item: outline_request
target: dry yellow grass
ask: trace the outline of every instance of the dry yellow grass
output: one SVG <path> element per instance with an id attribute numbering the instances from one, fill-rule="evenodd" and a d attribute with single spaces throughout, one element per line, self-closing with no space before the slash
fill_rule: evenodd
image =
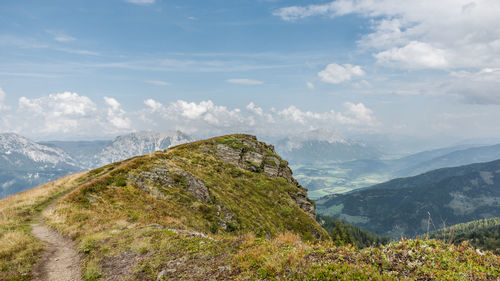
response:
<path id="1" fill-rule="evenodd" d="M 36 219 L 42 209 L 59 196 L 79 185 L 84 177 L 85 173 L 81 173 L 68 176 L 36 188 L 10 196 L 4 199 L 0 200 L 0 280 L 30 280 L 31 269 L 38 260 L 40 253 L 43 248 L 43 244 L 32 236 L 31 231 L 30 223 Z"/>

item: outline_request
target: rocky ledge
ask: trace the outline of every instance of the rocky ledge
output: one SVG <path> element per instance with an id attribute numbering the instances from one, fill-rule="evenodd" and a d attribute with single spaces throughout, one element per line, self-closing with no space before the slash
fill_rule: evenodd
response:
<path id="1" fill-rule="evenodd" d="M 289 167 L 287 162 L 279 157 L 275 152 L 274 146 L 258 141 L 255 136 L 241 134 L 243 135 L 232 135 L 225 138 L 212 140 L 215 147 L 215 154 L 222 161 L 253 172 L 262 172 L 273 178 L 281 177 L 291 184 L 299 188 L 294 192 L 290 192 L 289 195 L 299 207 L 312 216 L 315 216 L 315 206 L 313 202 L 307 198 L 307 189 L 300 185 L 294 177 L 292 171 Z"/>

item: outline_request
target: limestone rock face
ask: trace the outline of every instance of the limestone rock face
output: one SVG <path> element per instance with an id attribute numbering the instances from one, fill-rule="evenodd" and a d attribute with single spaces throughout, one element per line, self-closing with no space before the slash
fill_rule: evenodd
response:
<path id="1" fill-rule="evenodd" d="M 263 160 L 263 155 L 259 153 L 252 151 L 248 151 L 250 152 L 244 153 L 243 157 L 243 161 L 246 162 L 250 162 L 255 164 L 258 166 L 260 166 L 262 164 Z"/>
<path id="2" fill-rule="evenodd" d="M 199 199 L 204 202 L 206 202 L 210 201 L 210 194 L 208 188 L 201 179 L 195 177 L 189 173 L 185 171 L 183 171 L 179 174 L 181 174 L 187 182 L 187 187 L 188 191 L 189 191 Z"/>
<path id="3" fill-rule="evenodd" d="M 146 191 L 155 197 L 161 199 L 165 199 L 163 193 L 159 190 L 162 188 L 185 188 L 200 200 L 204 202 L 210 201 L 210 194 L 208 188 L 201 179 L 195 177 L 189 173 L 182 170 L 169 168 L 164 166 L 158 166 L 149 171 L 145 171 L 133 176 L 129 176 L 129 179 L 140 188 Z"/>
<path id="4" fill-rule="evenodd" d="M 223 161 L 234 165 L 239 166 L 241 158 L 241 155 L 242 151 L 222 144 L 218 144 L 217 147 L 217 156 Z"/>
<path id="5" fill-rule="evenodd" d="M 307 197 L 307 189 L 301 186 L 293 176 L 292 170 L 288 167 L 288 163 L 282 160 L 275 154 L 274 147 L 263 142 L 259 142 L 255 136 L 246 135 L 242 135 L 240 139 L 236 139 L 234 143 L 217 143 L 215 154 L 219 159 L 225 162 L 253 172 L 262 172 L 273 178 L 281 177 L 285 179 L 288 183 L 297 186 L 297 191 L 288 193 L 292 199 L 299 207 L 312 216 L 315 216 L 315 205 Z"/>

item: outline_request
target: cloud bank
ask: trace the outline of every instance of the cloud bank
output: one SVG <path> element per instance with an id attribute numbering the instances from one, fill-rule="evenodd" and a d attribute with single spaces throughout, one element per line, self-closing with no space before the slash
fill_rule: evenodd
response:
<path id="1" fill-rule="evenodd" d="M 333 109 L 322 112 L 305 110 L 293 105 L 281 109 L 271 108 L 266 110 L 251 102 L 241 109 L 216 104 L 210 100 L 192 102 L 180 99 L 175 101 L 164 103 L 151 98 L 145 99 L 142 108 L 132 111 L 126 111 L 117 99 L 105 96 L 100 104 L 86 96 L 71 92 L 62 92 L 36 98 L 19 97 L 17 110 L 6 123 L 12 124 L 13 131 L 30 136 L 34 135 L 44 138 L 64 138 L 68 135 L 75 137 L 85 138 L 108 137 L 127 132 L 142 130 L 159 130 L 178 129 L 188 133 L 200 136 L 209 136 L 237 132 L 243 132 L 267 136 L 281 136 L 299 133 L 304 131 L 318 128 L 356 130 L 371 130 L 379 125 L 373 111 L 362 103 L 345 102 L 339 112 Z M 0 91 L 0 106 L 4 96 Z"/>

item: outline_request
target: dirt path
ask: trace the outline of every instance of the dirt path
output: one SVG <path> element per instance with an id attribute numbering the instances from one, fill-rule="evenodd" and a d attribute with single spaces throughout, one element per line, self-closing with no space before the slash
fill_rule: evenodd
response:
<path id="1" fill-rule="evenodd" d="M 51 205 L 44 210 L 40 216 L 36 219 L 37 223 L 32 223 L 32 234 L 38 239 L 44 242 L 46 245 L 44 252 L 40 261 L 33 269 L 33 280 L 38 281 L 81 281 L 81 262 L 80 257 L 76 248 L 76 243 L 69 238 L 65 237 L 52 228 L 46 225 L 43 219 L 43 213 L 50 212 L 58 201 L 57 198 Z"/>
<path id="2" fill-rule="evenodd" d="M 34 268 L 33 273 L 34 280 L 41 281 L 81 281 L 80 264 L 80 258 L 76 249 L 75 244 L 71 239 L 64 237 L 56 231 L 41 222 L 32 225 L 32 232 L 35 237 L 47 244 L 40 263 Z"/>

